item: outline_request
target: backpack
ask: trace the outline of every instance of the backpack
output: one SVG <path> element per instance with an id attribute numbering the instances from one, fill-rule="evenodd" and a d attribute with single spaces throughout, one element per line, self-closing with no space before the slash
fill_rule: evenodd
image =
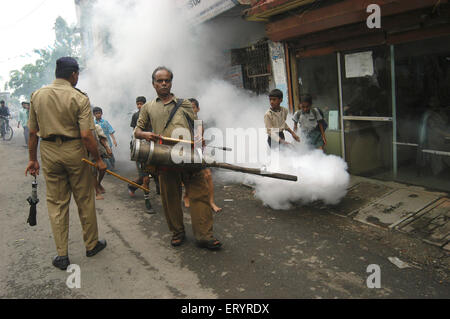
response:
<path id="1" fill-rule="evenodd" d="M 319 121 L 319 120 L 316 122 L 320 123 L 318 122 L 322 123 L 323 129 L 325 132 L 328 127 L 328 124 L 324 117 L 324 115 L 321 109 L 319 108 L 314 108 L 314 114 L 316 119 L 316 121 L 318 117 L 316 112 L 319 112 L 322 118 L 323 119 Z"/>

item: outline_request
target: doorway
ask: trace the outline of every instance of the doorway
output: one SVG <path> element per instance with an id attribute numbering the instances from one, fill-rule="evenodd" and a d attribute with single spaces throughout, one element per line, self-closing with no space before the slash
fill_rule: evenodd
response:
<path id="1" fill-rule="evenodd" d="M 389 46 L 378 46 L 357 50 L 347 51 L 339 54 L 340 72 L 341 101 L 343 117 L 343 133 L 345 158 L 349 166 L 349 170 L 351 174 L 369 177 L 386 177 L 392 180 L 393 156 L 392 140 L 393 136 L 393 124 L 391 94 L 390 65 L 390 57 Z"/>

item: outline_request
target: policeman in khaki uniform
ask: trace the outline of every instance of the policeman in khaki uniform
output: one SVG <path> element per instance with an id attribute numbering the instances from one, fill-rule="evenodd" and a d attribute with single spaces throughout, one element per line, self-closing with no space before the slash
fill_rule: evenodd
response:
<path id="1" fill-rule="evenodd" d="M 55 242 L 58 254 L 53 260 L 53 266 L 65 271 L 70 264 L 68 253 L 69 215 L 69 206 L 72 192 L 78 207 L 78 212 L 82 226 L 87 258 L 95 255 L 106 247 L 106 241 L 98 239 L 98 230 L 95 207 L 94 180 L 89 166 L 81 160 L 88 157 L 88 151 L 95 160 L 100 171 L 106 171 L 106 166 L 99 154 L 94 136 L 92 132 L 95 128 L 89 98 L 83 93 L 75 88 L 78 81 L 79 67 L 75 59 L 68 57 L 59 58 L 56 64 L 56 80 L 50 85 L 32 93 L 29 122 L 30 139 L 29 146 L 30 161 L 25 172 L 34 176 L 39 175 L 40 166 L 37 157 L 37 148 L 40 136 L 42 140 L 40 150 L 47 191 L 47 205 Z"/>
<path id="2" fill-rule="evenodd" d="M 222 243 L 213 237 L 213 218 L 211 209 L 209 205 L 209 197 L 208 186 L 202 172 L 183 172 L 172 169 L 158 169 L 162 202 L 169 229 L 172 233 L 171 246 L 179 246 L 185 241 L 185 233 L 181 203 L 182 195 L 181 183 L 183 182 L 188 191 L 190 202 L 190 208 L 193 232 L 199 246 L 213 250 L 221 247 Z M 172 137 L 172 132 L 177 128 L 190 128 L 188 121 L 192 121 L 196 118 L 189 100 L 184 100 L 169 123 L 170 114 L 177 103 L 177 99 L 171 92 L 173 73 L 165 67 L 158 67 L 153 73 L 152 77 L 153 85 L 159 97 L 145 104 L 141 109 L 135 133 L 136 139 L 158 142 L 158 135 L 166 137 Z M 154 132 L 145 132 L 151 124 Z"/>

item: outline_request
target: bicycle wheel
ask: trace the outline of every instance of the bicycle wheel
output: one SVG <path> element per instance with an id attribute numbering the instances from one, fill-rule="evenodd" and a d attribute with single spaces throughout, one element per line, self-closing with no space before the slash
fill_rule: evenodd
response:
<path id="1" fill-rule="evenodd" d="M 4 140 L 9 141 L 13 138 L 13 133 L 14 135 L 13 129 L 9 126 L 7 126 L 5 131 Z"/>

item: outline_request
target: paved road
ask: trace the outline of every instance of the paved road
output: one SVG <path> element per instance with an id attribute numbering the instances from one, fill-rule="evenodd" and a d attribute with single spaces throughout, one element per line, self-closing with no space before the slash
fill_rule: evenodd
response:
<path id="1" fill-rule="evenodd" d="M 381 229 L 327 213 L 319 204 L 283 211 L 276 211 L 263 206 L 261 202 L 253 198 L 252 190 L 241 185 L 233 185 L 222 182 L 215 176 L 217 201 L 225 210 L 215 216 L 215 233 L 224 243 L 223 251 L 213 252 L 197 248 L 193 240 L 189 214 L 185 214 L 188 240 L 182 247 L 172 248 L 159 197 L 152 193 L 153 203 L 159 214 L 147 216 L 143 210 L 143 193 L 133 199 L 129 198 L 124 184 L 108 176 L 105 181 L 107 200 L 96 202 L 101 237 L 107 239 L 109 247 L 93 258 L 86 258 L 76 206 L 71 203 L 70 260 L 81 267 L 81 289 L 70 289 L 65 285 L 69 273 L 58 270 L 51 265 L 51 258 L 55 253 L 45 201 L 45 184 L 43 176 L 39 177 L 38 225 L 32 229 L 26 223 L 29 208 L 25 200 L 31 192 L 31 179 L 23 177 L 27 159 L 27 152 L 20 131 L 12 142 L 0 142 L 0 177 L 0 231 L 2 244 L 0 248 L 0 298 L 255 298 L 450 298 L 449 253 L 401 233 Z M 375 263 L 381 268 L 381 289 L 369 289 L 366 284 L 367 266 Z M 400 269 L 388 261 L 388 257 L 397 257 L 412 264 L 414 268 Z M 119 161 L 120 173 L 134 178 L 133 164 Z"/>

